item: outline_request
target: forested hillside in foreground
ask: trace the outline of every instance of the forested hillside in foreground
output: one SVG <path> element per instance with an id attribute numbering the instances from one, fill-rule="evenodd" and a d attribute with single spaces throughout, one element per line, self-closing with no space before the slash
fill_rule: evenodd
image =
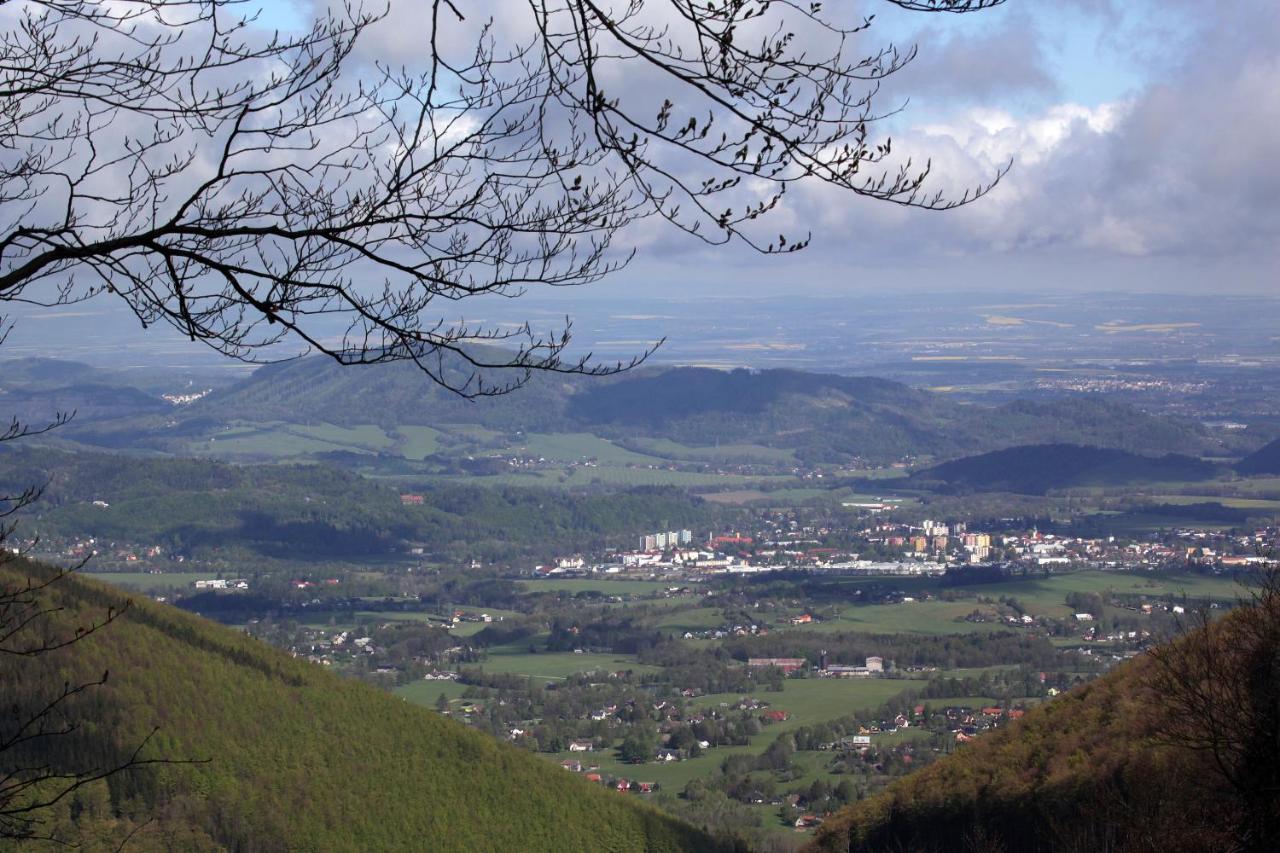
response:
<path id="1" fill-rule="evenodd" d="M 1238 610 L 1053 701 L 890 787 L 882 794 L 849 807 L 827 822 L 808 849 L 809 853 L 833 851 L 1016 851 L 1030 853 L 1084 853 L 1088 851 L 1271 851 L 1280 831 L 1280 583 L 1273 576 L 1256 606 Z"/>
<path id="2" fill-rule="evenodd" d="M 176 610 L 141 599 L 108 626 L 63 649 L 31 657 L 0 655 L 0 681 L 15 712 L 5 717 L 0 744 L 8 743 L 21 712 L 54 698 L 64 685 L 93 681 L 109 670 L 108 682 L 72 698 L 65 708 L 72 732 L 31 740 L 22 748 L 0 749 L 0 778 L 16 766 L 46 764 L 61 772 L 117 764 L 156 730 L 142 757 L 195 760 L 134 769 L 82 787 L 52 808 L 40 830 L 90 850 L 115 849 L 128 837 L 127 850 L 343 850 L 700 851 L 721 849 L 713 839 L 627 796 L 605 791 L 535 757 L 368 686 L 340 678 L 237 633 Z M 125 605 L 125 596 L 100 584 L 69 575 L 43 593 L 45 607 L 62 608 L 35 622 L 23 635 L 62 636 Z M 0 568 L 3 589 L 51 570 L 15 559 Z"/>

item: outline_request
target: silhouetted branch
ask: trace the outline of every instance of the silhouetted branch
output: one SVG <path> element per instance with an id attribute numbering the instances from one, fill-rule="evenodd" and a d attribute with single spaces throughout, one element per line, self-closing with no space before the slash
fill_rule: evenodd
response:
<path id="1" fill-rule="evenodd" d="M 709 244 L 736 241 L 768 254 L 807 247 L 810 236 L 779 234 L 764 223 L 793 183 L 820 182 L 880 202 L 939 210 L 965 204 L 988 191 L 1002 174 L 953 198 L 927 187 L 932 166 L 896 158 L 889 138 L 872 138 L 881 114 L 871 105 L 881 82 L 911 61 L 915 49 L 852 50 L 871 19 L 841 21 L 843 8 L 776 0 L 636 0 L 614 5 L 587 0 L 530 0 L 511 8 L 527 19 L 498 33 L 459 3 L 432 0 L 422 26 L 426 54 L 417 69 L 361 61 L 354 48 L 383 13 L 338 4 L 301 34 L 266 36 L 233 0 L 29 0 L 0 39 L 0 300 L 61 305 L 105 293 L 123 300 L 144 327 L 161 322 L 229 356 L 250 361 L 275 360 L 302 347 L 350 365 L 410 360 L 433 380 L 467 397 L 506 393 L 541 371 L 597 375 L 625 370 L 647 357 L 607 364 L 567 356 L 571 325 L 553 332 L 446 321 L 453 303 L 479 296 L 519 297 L 533 287 L 591 285 L 628 264 L 632 252 L 616 246 L 628 226 L 655 214 Z M 891 3 L 913 10 L 967 12 L 995 5 L 991 0 Z"/>

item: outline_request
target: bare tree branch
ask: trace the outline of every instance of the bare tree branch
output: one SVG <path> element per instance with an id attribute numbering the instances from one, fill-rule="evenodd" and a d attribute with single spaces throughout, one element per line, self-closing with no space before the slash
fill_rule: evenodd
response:
<path id="1" fill-rule="evenodd" d="M 28 0 L 14 10 L 0 39 L 0 300 L 62 305 L 106 293 L 124 301 L 144 327 L 161 323 L 234 358 L 259 362 L 316 350 L 346 365 L 411 360 L 431 379 L 467 397 L 505 393 L 540 371 L 597 374 L 626 369 L 648 356 L 609 365 L 567 356 L 571 325 L 552 333 L 446 321 L 454 303 L 480 296 L 518 297 L 532 288 L 594 284 L 627 264 L 633 253 L 617 245 L 632 223 L 657 215 L 708 244 L 737 242 L 769 254 L 807 247 L 811 236 L 779 234 L 764 222 L 796 182 L 820 182 L 871 200 L 936 210 L 950 209 L 985 194 L 1002 174 L 951 199 L 927 187 L 932 166 L 897 158 L 889 138 L 873 139 L 873 129 L 886 115 L 871 106 L 880 84 L 916 55 L 888 45 L 860 56 L 852 44 L 872 23 L 790 0 L 638 0 L 608 5 L 591 0 L 525 0 L 528 28 L 498 31 L 459 3 L 432 0 L 424 27 L 428 49 L 419 69 L 367 63 L 354 49 L 383 13 L 340 4 L 299 35 L 266 37 L 237 0 Z M 992 0 L 889 1 L 915 11 L 968 12 L 996 5 Z M 634 75 L 647 85 L 611 92 L 604 81 Z"/>

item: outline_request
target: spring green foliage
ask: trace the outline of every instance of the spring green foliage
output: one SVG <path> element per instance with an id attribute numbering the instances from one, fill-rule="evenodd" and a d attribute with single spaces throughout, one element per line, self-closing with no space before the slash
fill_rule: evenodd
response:
<path id="1" fill-rule="evenodd" d="M 952 850 L 1012 850 L 1046 853 L 1086 850 L 1139 851 L 1272 850 L 1280 824 L 1280 698 L 1280 667 L 1275 659 L 1280 631 L 1280 585 L 1273 576 L 1261 595 L 1221 620 L 1193 619 L 1188 633 L 1028 713 L 1026 718 L 990 733 L 876 796 L 846 809 L 825 824 L 809 851 Z"/>
<path id="2" fill-rule="evenodd" d="M 368 557 L 405 551 L 411 541 L 440 556 L 498 559 L 521 555 L 545 555 L 549 549 L 587 549 L 612 541 L 632 543 L 632 536 L 666 524 L 701 528 L 729 511 L 672 488 L 641 488 L 618 494 L 583 496 L 519 488 L 491 489 L 459 484 L 390 487 L 326 465 L 233 465 L 214 461 L 150 457 L 143 459 L 96 453 L 70 453 L 34 448 L 1 451 L 0 487 L 14 493 L 30 482 L 48 483 L 31 530 L 44 536 L 89 536 L 163 545 L 166 552 L 199 556 L 234 546 L 248 552 L 280 558 Z M 422 505 L 403 506 L 399 498 L 401 490 L 423 495 Z M 106 500 L 108 508 L 93 506 L 93 500 Z"/>
<path id="3" fill-rule="evenodd" d="M 541 760 L 424 709 L 357 682 L 345 680 L 228 630 L 168 607 L 137 600 L 116 622 L 65 649 L 26 659 L 0 658 L 6 703 L 31 707 L 67 681 L 83 683 L 110 671 L 107 683 L 84 694 L 69 706 L 67 718 L 79 724 L 73 732 L 31 743 L 26 754 L 4 753 L 0 761 L 33 760 L 71 769 L 104 765 L 131 751 L 155 728 L 143 757 L 196 760 L 128 771 L 74 793 L 49 811 L 45 828 L 66 839 L 112 850 L 132 831 L 129 849 L 346 850 L 547 850 L 683 851 L 720 849 L 713 839 L 629 796 L 606 791 Z M 64 632 L 125 604 L 125 596 L 98 583 L 69 575 L 46 593 L 55 627 Z M 41 575 L 47 568 L 16 560 L 0 568 L 0 580 L 11 585 L 27 574 Z"/>

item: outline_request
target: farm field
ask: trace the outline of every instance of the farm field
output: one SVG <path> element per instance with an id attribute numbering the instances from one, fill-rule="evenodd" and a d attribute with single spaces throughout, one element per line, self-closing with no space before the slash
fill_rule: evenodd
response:
<path id="1" fill-rule="evenodd" d="M 583 653 L 517 653 L 507 647 L 502 647 L 479 664 L 488 673 L 513 673 L 546 680 L 560 680 L 575 673 L 595 671 L 614 671 L 631 670 L 639 672 L 656 672 L 659 668 L 638 663 L 634 655 Z"/>
<path id="2" fill-rule="evenodd" d="M 634 447 L 655 455 L 671 459 L 712 462 L 749 462 L 765 464 L 784 465 L 793 464 L 797 461 L 793 450 L 754 444 L 732 444 L 712 446 L 690 446 L 667 439 L 653 438 L 636 438 L 627 442 Z"/>
<path id="3" fill-rule="evenodd" d="M 937 635 L 987 632 L 1001 629 L 1000 624 L 966 622 L 961 620 L 975 609 L 976 602 L 972 600 L 952 602 L 935 600 L 907 602 L 892 604 L 845 605 L 837 618 L 796 628 L 796 629 L 821 632 L 852 631 L 875 633 L 907 633 Z"/>
<path id="4" fill-rule="evenodd" d="M 158 574 L 139 572 L 92 572 L 81 570 L 82 575 L 116 585 L 148 592 L 177 587 L 189 587 L 197 580 L 215 579 L 219 575 L 215 572 L 167 572 Z"/>
<path id="5" fill-rule="evenodd" d="M 396 439 L 389 435 L 380 427 L 371 424 L 346 427 L 324 424 L 305 425 L 280 422 L 240 423 L 188 444 L 187 450 L 195 455 L 212 456 L 288 458 L 337 451 L 371 454 L 387 450 L 396 443 Z"/>
<path id="6" fill-rule="evenodd" d="M 785 688 L 781 693 L 762 692 L 753 694 L 754 698 L 770 704 L 770 710 L 781 710 L 792 714 L 789 720 L 765 726 L 764 733 L 771 733 L 768 740 L 772 741 L 778 734 L 806 725 L 877 708 L 890 698 L 918 684 L 906 679 L 858 678 L 794 678 L 785 680 Z M 724 703 L 732 704 L 742 698 L 742 694 L 711 694 L 691 701 L 695 706 L 709 708 Z"/>
<path id="7" fill-rule="evenodd" d="M 672 586 L 682 586 L 683 584 L 655 581 L 584 578 L 573 579 L 540 579 L 521 582 L 523 587 L 530 592 L 554 592 L 561 591 L 573 593 L 582 592 L 598 592 L 609 595 L 645 595 L 664 590 Z"/>
<path id="8" fill-rule="evenodd" d="M 468 686 L 452 680 L 432 680 L 420 679 L 393 689 L 394 694 L 416 704 L 434 708 L 439 696 L 443 693 L 449 701 L 461 698 Z"/>
<path id="9" fill-rule="evenodd" d="M 1280 496 L 1280 477 L 1260 476 L 1231 482 L 1231 489 L 1240 495 L 1259 496 Z"/>
<path id="10" fill-rule="evenodd" d="M 1049 615 L 1065 616 L 1070 612 L 1065 603 L 1065 597 L 1072 592 L 1090 593 L 1111 590 L 1118 593 L 1139 594 L 1157 597 L 1180 596 L 1205 597 L 1220 601 L 1234 601 L 1245 590 L 1231 578 L 1194 575 L 1146 575 L 1129 573 L 1094 571 L 1083 571 L 1058 575 L 1043 579 L 987 584 L 966 589 L 994 598 L 1008 595 L 1033 608 L 1044 608 Z"/>
<path id="11" fill-rule="evenodd" d="M 639 486 L 680 486 L 698 489 L 714 487 L 742 487 L 759 483 L 791 483 L 799 481 L 788 475 L 763 475 L 754 477 L 734 474 L 720 474 L 671 470 L 664 468 L 616 467 L 600 466 L 576 466 L 563 469 L 541 469 L 492 475 L 441 476 L 432 478 L 440 481 L 501 486 L 556 486 L 573 488 L 598 485 Z"/>
<path id="12" fill-rule="evenodd" d="M 399 440 L 396 448 L 403 457 L 410 460 L 419 461 L 437 452 L 441 445 L 441 431 L 431 427 L 423 426 L 400 426 L 395 430 Z"/>
<path id="13" fill-rule="evenodd" d="M 436 614 L 417 612 L 371 611 L 355 611 L 353 615 L 356 622 L 417 622 L 433 624 L 444 626 L 445 622 L 444 618 Z"/>
<path id="14" fill-rule="evenodd" d="M 1233 497 L 1226 497 L 1190 494 L 1163 494 L 1152 496 L 1151 500 L 1156 503 L 1178 505 L 1185 505 L 1205 503 L 1219 503 L 1227 507 L 1240 509 L 1259 510 L 1265 512 L 1273 512 L 1280 511 L 1280 500 L 1257 498 Z"/>
<path id="15" fill-rule="evenodd" d="M 215 435 L 190 444 L 186 450 L 195 455 L 226 457 L 256 457 L 285 458 L 315 453 L 323 453 L 341 449 L 369 451 L 359 448 L 353 448 L 310 437 L 292 434 L 272 426 L 245 426 L 222 431 Z"/>
<path id="16" fill-rule="evenodd" d="M 720 609 L 708 607 L 685 607 L 666 616 L 654 626 L 657 630 L 681 634 L 685 632 L 696 632 L 721 627 L 724 623 L 724 618 Z"/>
<path id="17" fill-rule="evenodd" d="M 568 433 L 546 434 L 531 433 L 526 436 L 523 444 L 512 446 L 514 451 L 536 456 L 542 456 L 549 460 L 571 462 L 594 458 L 603 466 L 648 465 L 663 464 L 665 460 L 623 448 L 601 437 L 588 433 Z"/>
<path id="18" fill-rule="evenodd" d="M 352 427 L 341 427 L 330 424 L 308 425 L 303 426 L 290 424 L 279 428 L 287 434 L 301 436 L 353 449 L 374 451 L 386 449 L 393 445 L 395 440 L 380 427 L 369 424 Z"/>

